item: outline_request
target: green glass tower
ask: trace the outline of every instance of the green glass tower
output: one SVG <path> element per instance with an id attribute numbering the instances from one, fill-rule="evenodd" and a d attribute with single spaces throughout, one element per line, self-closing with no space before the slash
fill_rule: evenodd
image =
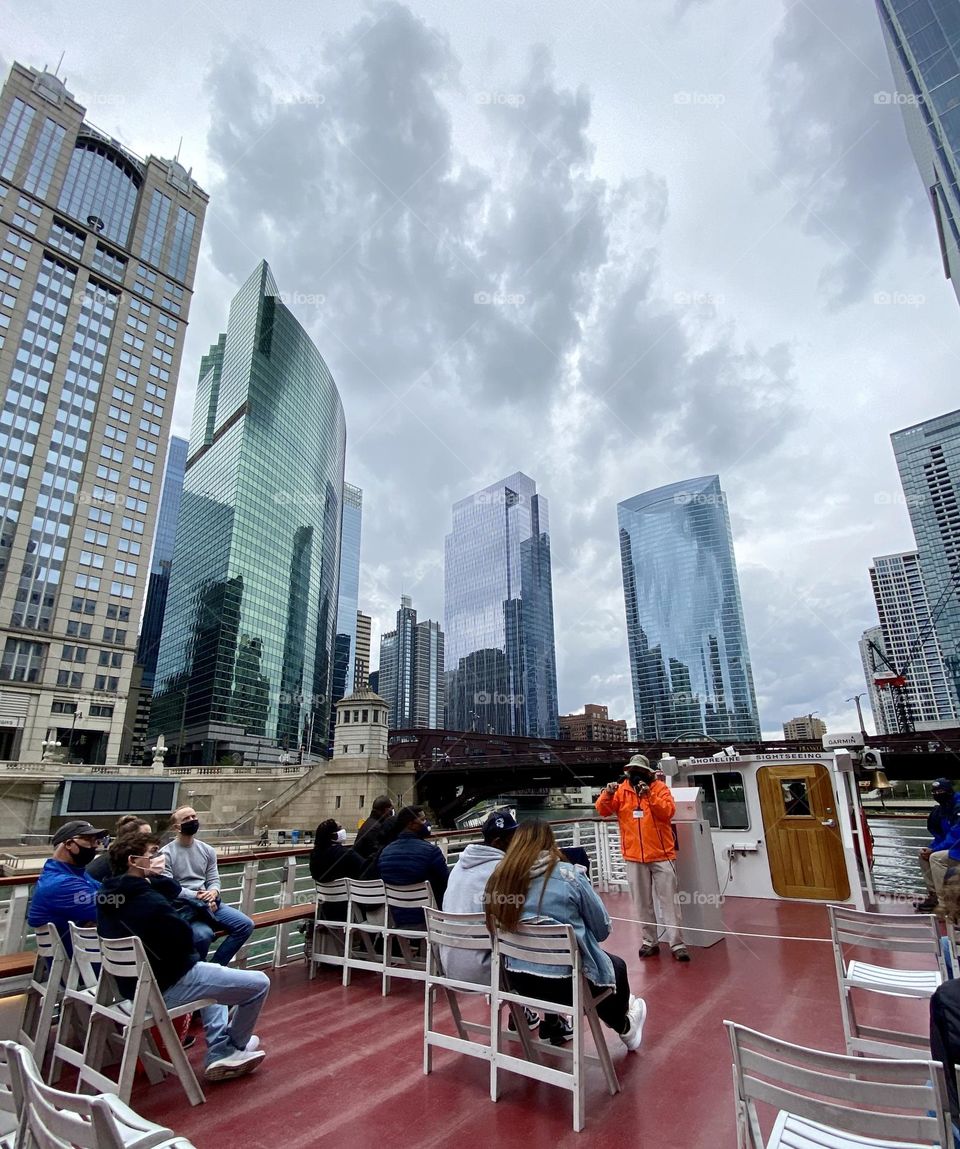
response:
<path id="1" fill-rule="evenodd" d="M 267 263 L 260 264 L 232 301 L 227 330 L 202 360 L 151 714 L 151 735 L 163 734 L 181 762 L 206 765 L 231 757 L 268 759 L 283 751 L 326 752 L 336 625 L 346 428 L 341 401 L 333 379 L 319 351 L 281 299 Z"/>

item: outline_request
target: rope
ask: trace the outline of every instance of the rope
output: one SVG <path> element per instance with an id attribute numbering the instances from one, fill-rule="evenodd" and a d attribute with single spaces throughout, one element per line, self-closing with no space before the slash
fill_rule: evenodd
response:
<path id="1" fill-rule="evenodd" d="M 712 929 L 683 925 L 679 927 L 685 932 L 696 932 L 718 934 L 724 936 L 783 941 L 788 940 L 792 941 L 817 942 L 824 944 L 832 944 L 832 938 L 757 933 L 751 932 L 722 929 Z M 662 929 L 662 923 L 656 922 L 647 922 L 639 919 L 615 916 L 611 915 L 611 920 L 635 924 L 656 926 Z"/>

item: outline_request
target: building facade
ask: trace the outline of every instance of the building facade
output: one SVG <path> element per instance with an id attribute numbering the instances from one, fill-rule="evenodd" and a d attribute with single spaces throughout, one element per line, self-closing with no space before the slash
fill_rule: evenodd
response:
<path id="1" fill-rule="evenodd" d="M 560 715 L 559 720 L 560 738 L 578 741 L 627 742 L 627 725 L 625 720 L 610 719 L 608 715 L 608 707 L 596 704 L 585 704 L 584 713 L 578 714 Z"/>
<path id="2" fill-rule="evenodd" d="M 356 649 L 354 679 L 354 690 L 369 689 L 372 620 L 370 615 L 357 610 L 356 623 Z"/>
<path id="3" fill-rule="evenodd" d="M 343 511 L 341 535 L 340 573 L 332 693 L 332 700 L 334 704 L 353 689 L 355 675 L 357 610 L 359 591 L 361 532 L 362 522 L 362 490 L 345 482 L 343 490 Z M 332 707 L 329 743 L 332 748 L 336 711 Z"/>
<path id="4" fill-rule="evenodd" d="M 453 505 L 452 528 L 445 541 L 445 592 L 444 625 L 447 673 L 447 726 L 453 729 L 556 738 L 559 734 L 548 503 L 528 476 L 516 472 Z"/>
<path id="5" fill-rule="evenodd" d="M 960 83 L 960 9 L 955 4 L 934 0 L 876 0 L 894 78 L 895 98 L 903 113 L 907 137 L 933 211 L 945 274 L 960 299 L 960 123 L 960 105 L 956 96 Z"/>
<path id="6" fill-rule="evenodd" d="M 410 596 L 402 595 L 394 630 L 381 635 L 378 691 L 386 701 L 390 729 L 429 728 L 443 728 L 445 721 L 444 634 L 437 622 L 428 621 L 419 622 Z"/>
<path id="7" fill-rule="evenodd" d="M 898 733 L 898 724 L 892 696 L 889 690 L 877 688 L 876 678 L 889 673 L 889 668 L 884 660 L 884 656 L 888 657 L 884 644 L 882 628 L 879 625 L 865 629 L 859 642 L 861 660 L 876 733 L 880 735 Z"/>
<path id="8" fill-rule="evenodd" d="M 638 733 L 641 740 L 668 741 L 698 734 L 722 741 L 757 741 L 761 735 L 727 503 L 716 474 L 664 486 L 638 495 L 617 505 L 629 652 Z"/>
<path id="9" fill-rule="evenodd" d="M 956 411 L 896 432 L 890 436 L 913 529 L 920 574 L 952 695 L 950 706 L 960 714 L 960 411 Z"/>
<path id="10" fill-rule="evenodd" d="M 876 679 L 891 678 L 909 664 L 905 672 L 906 683 L 901 695 L 911 721 L 919 730 L 957 725 L 958 711 L 948 678 L 936 630 L 932 624 L 930 607 L 917 553 L 907 552 L 876 557 L 870 569 L 870 578 L 880 622 L 883 643 L 870 649 L 876 688 L 893 702 L 889 689 L 876 686 Z M 893 728 L 883 733 L 897 732 L 895 712 Z"/>
<path id="11" fill-rule="evenodd" d="M 796 717 L 783 724 L 784 739 L 789 741 L 810 740 L 820 741 L 827 732 L 826 724 L 820 719 L 811 714 Z"/>
<path id="12" fill-rule="evenodd" d="M 226 332 L 202 360 L 151 711 L 151 734 L 162 734 L 181 760 L 201 764 L 269 757 L 299 748 L 310 755 L 326 754 L 337 612 L 346 424 L 337 387 L 319 351 L 282 301 L 267 263 L 261 262 L 232 301 Z"/>
<path id="13" fill-rule="evenodd" d="M 85 111 L 56 76 L 14 64 L 0 98 L 0 368 L 4 396 L 0 427 L 0 759 L 40 761 L 45 743 L 60 742 L 67 758 L 96 764 L 118 761 L 164 459 L 207 199 L 180 163 L 151 156 L 143 160 L 85 120 Z"/>

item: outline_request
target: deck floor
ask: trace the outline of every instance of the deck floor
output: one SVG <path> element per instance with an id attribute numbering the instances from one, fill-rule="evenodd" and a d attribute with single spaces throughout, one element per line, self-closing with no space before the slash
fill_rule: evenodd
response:
<path id="1" fill-rule="evenodd" d="M 390 997 L 382 998 L 374 975 L 355 972 L 351 988 L 341 987 L 338 970 L 323 966 L 311 982 L 302 963 L 278 971 L 258 1029 L 267 1056 L 259 1072 L 248 1078 L 206 1087 L 207 1104 L 192 1109 L 174 1079 L 152 1087 L 139 1080 L 131 1104 L 145 1116 L 168 1125 L 202 1149 L 310 1149 L 327 1143 L 341 1149 L 463 1147 L 473 1138 L 481 1143 L 537 1149 L 592 1144 L 595 1137 L 610 1149 L 725 1149 L 736 1145 L 728 1038 L 721 1021 L 728 1018 L 798 1043 L 843 1052 L 842 1029 L 826 912 L 822 905 L 730 898 L 722 909 L 730 931 L 822 940 L 772 940 L 731 935 L 709 949 L 693 949 L 690 965 L 677 964 L 664 948 L 657 959 L 638 959 L 639 925 L 618 919 L 605 947 L 627 959 L 632 989 L 647 1000 L 648 1016 L 641 1052 L 629 1055 L 617 1038 L 606 1030 L 623 1091 L 613 1098 L 606 1092 L 599 1068 L 591 1067 L 587 1096 L 587 1121 L 582 1135 L 572 1132 L 569 1093 L 505 1073 L 499 1103 L 489 1101 L 487 1067 L 478 1060 L 436 1050 L 432 1075 L 422 1075 L 422 984 L 396 981 Z M 612 917 L 635 917 L 626 894 L 604 897 Z M 202 1037 L 191 1054 L 198 1071 L 202 1063 Z"/>

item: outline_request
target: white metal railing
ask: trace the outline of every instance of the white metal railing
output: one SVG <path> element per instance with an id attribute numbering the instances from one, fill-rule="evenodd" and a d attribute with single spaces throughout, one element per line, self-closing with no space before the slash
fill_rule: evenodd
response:
<path id="1" fill-rule="evenodd" d="M 925 816 L 914 817 L 880 818 L 870 817 L 868 821 L 874 840 L 873 848 L 874 858 L 872 877 L 875 888 L 880 892 L 906 895 L 921 895 L 925 889 L 919 862 L 919 850 L 930 845 L 931 839 L 926 829 Z"/>

